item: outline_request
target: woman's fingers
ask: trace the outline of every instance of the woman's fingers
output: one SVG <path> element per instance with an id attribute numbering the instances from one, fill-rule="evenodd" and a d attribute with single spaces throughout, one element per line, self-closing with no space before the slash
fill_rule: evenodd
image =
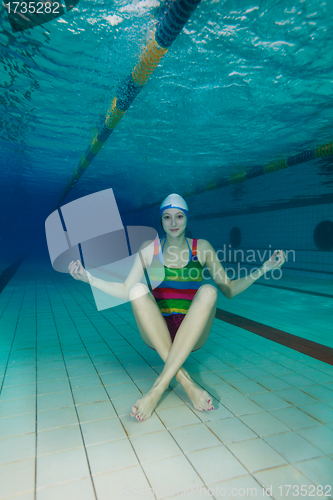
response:
<path id="1" fill-rule="evenodd" d="M 286 259 L 285 253 L 281 250 L 279 250 L 278 253 L 278 259 L 277 263 L 278 261 L 278 266 L 276 267 L 281 267 L 284 263 Z"/>
<path id="2" fill-rule="evenodd" d="M 84 281 L 87 276 L 87 272 L 82 265 L 81 261 L 77 260 L 76 262 L 72 261 L 69 265 L 68 267 L 70 274 L 74 279 Z"/>
<path id="3" fill-rule="evenodd" d="M 69 266 L 70 275 L 75 279 L 79 279 L 78 278 L 76 275 L 78 271 L 78 267 L 76 263 L 72 261 Z"/>
<path id="4" fill-rule="evenodd" d="M 74 266 L 71 271 L 70 273 L 72 276 L 72 277 L 76 279 L 75 272 L 76 274 L 76 270 L 75 266 Z"/>

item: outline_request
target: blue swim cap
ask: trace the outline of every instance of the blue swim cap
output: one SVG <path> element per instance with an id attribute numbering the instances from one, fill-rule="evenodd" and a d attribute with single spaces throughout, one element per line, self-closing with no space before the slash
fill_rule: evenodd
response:
<path id="1" fill-rule="evenodd" d="M 163 201 L 160 206 L 160 216 L 162 216 L 162 214 L 166 209 L 173 208 L 177 208 L 184 212 L 188 220 L 189 216 L 189 211 L 188 206 L 186 202 L 180 195 L 173 193 L 166 197 Z"/>

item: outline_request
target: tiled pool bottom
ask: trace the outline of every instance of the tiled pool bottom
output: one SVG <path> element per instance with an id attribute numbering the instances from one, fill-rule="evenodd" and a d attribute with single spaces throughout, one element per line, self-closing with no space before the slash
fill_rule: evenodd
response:
<path id="1" fill-rule="evenodd" d="M 173 384 L 150 419 L 141 424 L 130 416 L 131 404 L 150 387 L 163 366 L 157 354 L 144 345 L 138 334 L 129 304 L 98 313 L 88 287 L 61 276 L 32 279 L 19 272 L 0 295 L 0 375 L 5 374 L 0 400 L 0 499 L 15 498 L 22 500 L 90 500 L 171 498 L 176 491 L 185 498 L 269 498 L 292 498 L 299 487 L 299 495 L 308 498 L 327 498 L 333 477 L 333 367 L 237 327 L 215 320 L 211 336 L 204 348 L 191 355 L 185 366 L 195 380 L 213 395 L 215 410 L 208 413 L 194 411 L 187 397 L 178 385 Z M 226 301 L 224 308 L 235 303 Z M 320 494 L 320 484 L 324 489 L 324 495 Z M 263 496 L 263 487 L 270 488 Z"/>

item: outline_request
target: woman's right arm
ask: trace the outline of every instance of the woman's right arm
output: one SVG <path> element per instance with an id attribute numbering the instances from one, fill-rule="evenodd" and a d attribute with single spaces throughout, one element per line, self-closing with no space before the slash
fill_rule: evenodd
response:
<path id="1" fill-rule="evenodd" d="M 110 295 L 124 300 L 128 300 L 129 287 L 136 283 L 140 283 L 144 275 L 144 270 L 150 265 L 153 254 L 153 241 L 149 241 L 142 244 L 136 256 L 132 267 L 129 274 L 124 283 L 108 282 L 93 276 L 89 272 L 85 270 L 80 261 L 72 261 L 69 265 L 70 274 L 74 279 L 88 283 L 93 286 Z"/>

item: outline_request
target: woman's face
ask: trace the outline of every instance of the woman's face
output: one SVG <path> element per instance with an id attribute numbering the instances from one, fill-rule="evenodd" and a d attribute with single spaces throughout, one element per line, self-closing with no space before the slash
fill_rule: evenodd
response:
<path id="1" fill-rule="evenodd" d="M 185 214 L 180 210 L 176 208 L 171 208 L 173 209 L 168 209 L 163 212 L 162 217 L 162 225 L 164 230 L 169 236 L 173 237 L 177 237 L 185 232 L 186 227 L 187 223 L 187 218 Z"/>

